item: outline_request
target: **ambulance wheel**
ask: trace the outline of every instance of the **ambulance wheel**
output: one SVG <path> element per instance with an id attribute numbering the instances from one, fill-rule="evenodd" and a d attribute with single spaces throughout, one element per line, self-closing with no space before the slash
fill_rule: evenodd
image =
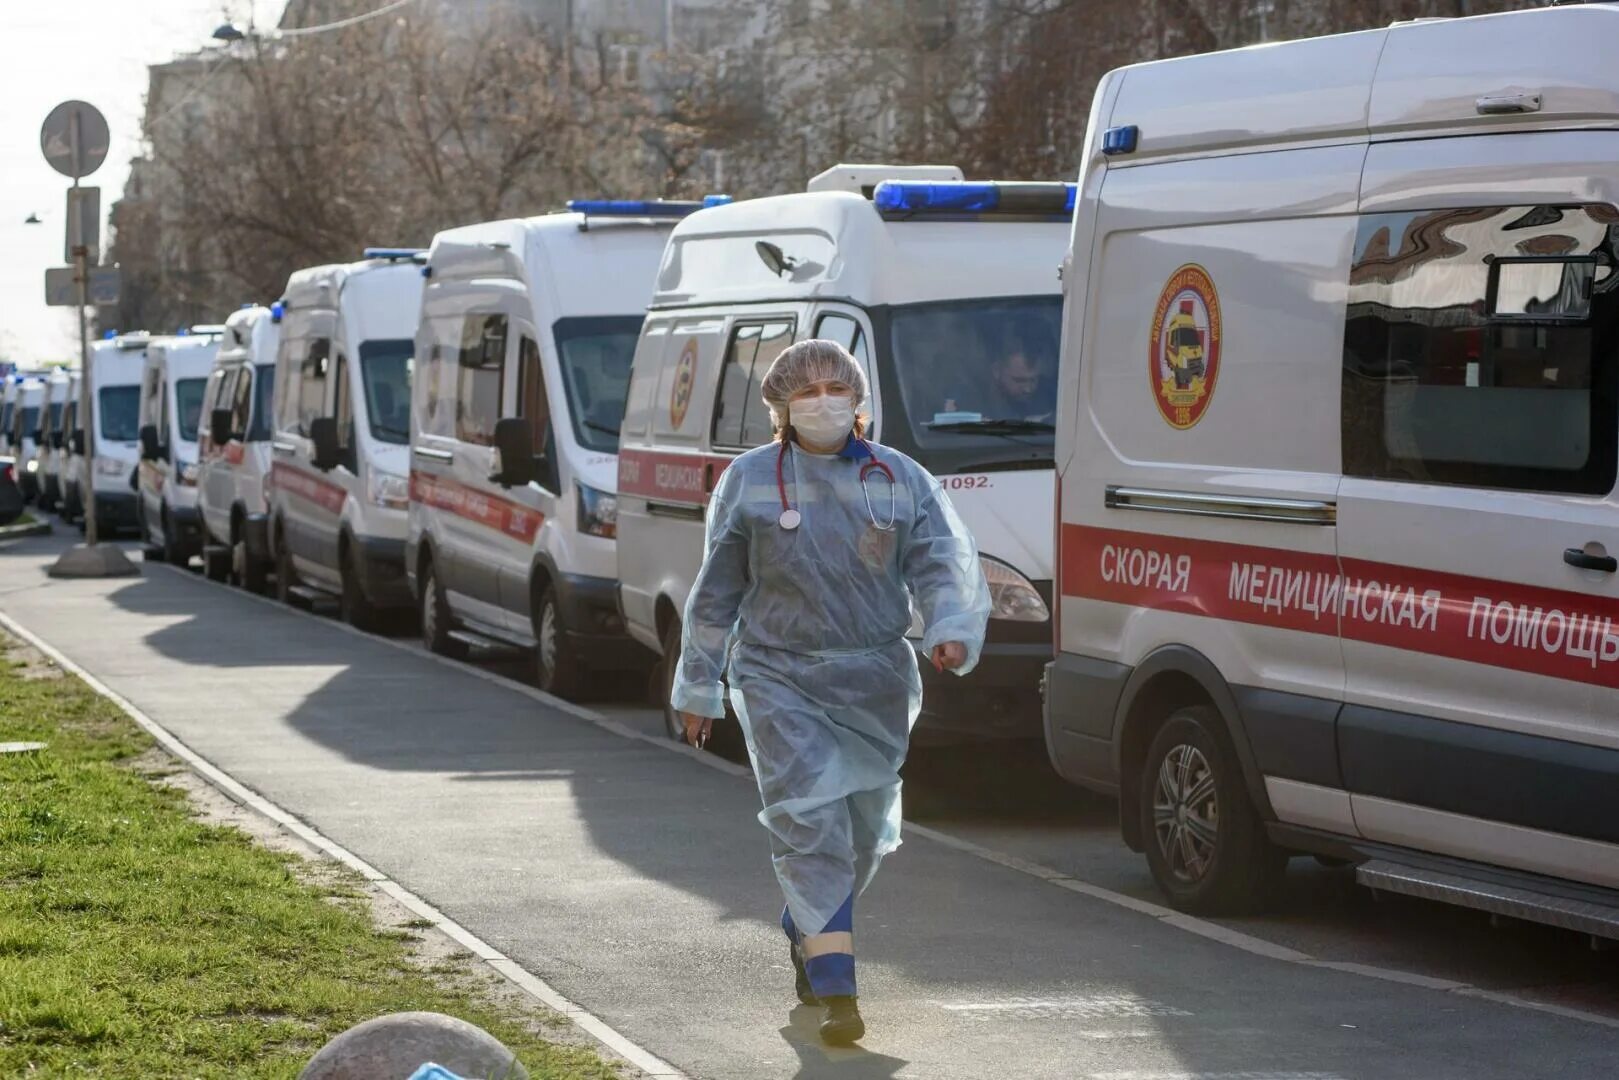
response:
<path id="1" fill-rule="evenodd" d="M 1146 755 L 1139 786 L 1141 834 L 1152 875 L 1174 908 L 1196 914 L 1236 914 L 1258 910 L 1275 893 L 1286 856 L 1270 842 L 1246 790 L 1237 758 L 1226 739 L 1220 716 L 1211 706 L 1194 706 L 1177 710 L 1157 733 Z"/>
<path id="2" fill-rule="evenodd" d="M 424 644 L 431 652 L 455 659 L 465 659 L 468 654 L 467 645 L 450 636 L 453 620 L 444 591 L 437 577 L 435 566 L 429 557 L 424 563 L 419 578 L 421 603 L 420 624 Z"/>
<path id="3" fill-rule="evenodd" d="M 564 626 L 555 586 L 548 584 L 535 609 L 535 676 L 538 687 L 545 692 L 571 700 L 579 695 L 586 681 L 585 672 Z"/>
<path id="4" fill-rule="evenodd" d="M 162 543 L 163 558 L 172 565 L 183 568 L 189 565 L 189 556 L 185 553 L 177 535 L 166 507 L 162 512 L 161 521 Z"/>
<path id="5" fill-rule="evenodd" d="M 352 546 L 345 544 L 340 567 L 341 586 L 340 597 L 340 613 L 345 622 L 361 631 L 373 632 L 379 630 L 381 619 L 376 608 L 365 595 L 359 581 L 359 575 Z"/>
<path id="6" fill-rule="evenodd" d="M 663 658 L 660 664 L 662 683 L 661 704 L 666 722 L 666 735 L 678 742 L 685 742 L 685 723 L 670 702 L 682 644 L 682 630 L 678 620 L 674 618 L 666 629 L 662 645 Z"/>
<path id="7" fill-rule="evenodd" d="M 211 581 L 223 583 L 228 582 L 231 576 L 231 565 L 230 550 L 211 544 L 204 547 L 203 560 L 205 576 Z"/>
<path id="8" fill-rule="evenodd" d="M 297 576 L 292 564 L 291 554 L 286 541 L 284 531 L 278 526 L 275 538 L 275 576 L 276 580 L 275 595 L 279 602 L 290 605 L 294 603 L 294 589 L 298 583 Z"/>

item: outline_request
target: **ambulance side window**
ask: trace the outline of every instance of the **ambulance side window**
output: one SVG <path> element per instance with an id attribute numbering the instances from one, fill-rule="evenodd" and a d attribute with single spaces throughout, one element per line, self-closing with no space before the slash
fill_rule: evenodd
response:
<path id="1" fill-rule="evenodd" d="M 237 369 L 235 384 L 228 403 L 232 413 L 231 420 L 231 431 L 245 440 L 251 437 L 250 426 L 250 408 L 252 384 L 254 380 L 254 370 L 250 364 Z M 227 407 L 227 403 L 221 402 L 217 407 Z"/>
<path id="2" fill-rule="evenodd" d="M 296 431 L 298 424 L 299 379 L 301 365 L 299 359 L 302 346 L 300 338 L 289 336 L 283 338 L 279 347 L 276 367 L 277 385 L 275 393 L 276 417 L 276 429 L 282 431 Z"/>
<path id="3" fill-rule="evenodd" d="M 222 369 L 215 369 L 209 376 L 205 389 L 201 407 L 199 427 L 206 429 L 210 440 L 215 445 L 222 445 L 228 438 L 228 432 L 216 432 L 212 430 L 212 413 L 215 408 L 221 407 L 227 378 L 232 372 Z"/>
<path id="4" fill-rule="evenodd" d="M 340 458 L 352 469 L 358 464 L 351 452 L 355 449 L 354 434 L 354 419 L 351 365 L 344 354 L 340 353 L 336 356 L 335 371 L 335 397 L 333 415 L 336 420 Z"/>
<path id="5" fill-rule="evenodd" d="M 1343 469 L 1349 477 L 1599 496 L 1613 489 L 1619 450 L 1619 256 L 1619 211 L 1606 206 L 1514 206 L 1390 213 L 1362 217 L 1350 279 L 1344 346 L 1342 411 Z"/>
<path id="6" fill-rule="evenodd" d="M 838 313 L 826 313 L 818 319 L 815 338 L 835 341 L 851 353 L 869 377 L 870 367 L 867 343 L 863 328 L 857 320 L 850 316 Z"/>
<path id="7" fill-rule="evenodd" d="M 502 388 L 507 340 L 507 316 L 496 314 L 470 314 L 464 320 L 457 367 L 456 436 L 461 441 L 484 446 L 492 445 L 494 428 L 501 414 Z"/>
<path id="8" fill-rule="evenodd" d="M 519 341 L 519 416 L 530 421 L 533 438 L 532 450 L 535 455 L 544 459 L 539 478 L 540 485 L 553 493 L 560 489 L 549 402 L 545 386 L 542 358 L 537 342 L 525 335 Z"/>
<path id="9" fill-rule="evenodd" d="M 761 382 L 770 365 L 783 350 L 792 343 L 794 324 L 790 319 L 740 325 L 734 329 L 721 372 L 719 395 L 715 408 L 712 435 L 714 445 L 732 448 L 749 448 L 762 445 L 771 439 L 773 431 L 770 413 L 760 394 Z"/>
<path id="10" fill-rule="evenodd" d="M 311 340 L 300 364 L 296 422 L 296 430 L 302 435 L 308 436 L 311 422 L 324 414 L 326 383 L 330 361 L 330 340 L 323 337 Z"/>

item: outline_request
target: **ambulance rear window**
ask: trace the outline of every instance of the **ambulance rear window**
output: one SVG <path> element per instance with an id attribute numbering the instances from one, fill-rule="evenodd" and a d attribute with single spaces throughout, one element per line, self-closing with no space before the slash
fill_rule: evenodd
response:
<path id="1" fill-rule="evenodd" d="M 1497 489 L 1600 495 L 1613 489 L 1619 446 L 1619 264 L 1613 244 L 1619 213 L 1607 206 L 1516 206 L 1368 215 L 1361 220 L 1346 312 L 1342 427 L 1344 472 L 1352 476 Z"/>

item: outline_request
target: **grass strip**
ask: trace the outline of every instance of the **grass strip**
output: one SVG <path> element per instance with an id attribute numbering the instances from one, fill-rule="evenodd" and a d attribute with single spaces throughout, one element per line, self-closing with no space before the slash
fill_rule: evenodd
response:
<path id="1" fill-rule="evenodd" d="M 327 1040 L 358 1022 L 396 1011 L 429 1010 L 456 1015 L 488 1030 L 515 1050 L 534 1078 L 606 1080 L 618 1074 L 588 1049 L 550 1042 L 541 1031 L 559 1019 L 537 1005 L 526 1011 L 488 995 L 441 964 L 430 973 L 412 958 L 409 932 L 375 925 L 365 894 L 325 873 L 313 876 L 301 858 L 260 848 L 244 832 L 199 820 L 183 792 L 140 776 L 130 763 L 153 748 L 150 739 L 113 704 L 0 634 L 0 741 L 48 742 L 43 752 L 0 755 L 0 1076 L 195 1077 L 294 1077 Z"/>

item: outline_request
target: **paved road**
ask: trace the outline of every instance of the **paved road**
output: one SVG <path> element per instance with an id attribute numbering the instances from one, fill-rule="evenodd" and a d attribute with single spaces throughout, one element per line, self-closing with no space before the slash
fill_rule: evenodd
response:
<path id="1" fill-rule="evenodd" d="M 160 567 L 123 582 L 50 582 L 42 573 L 60 540 L 0 543 L 0 610 L 52 643 L 214 762 L 424 897 L 636 1041 L 697 1077 L 1026 1077 L 1195 1078 L 1576 1077 L 1608 1075 L 1619 1056 L 1619 1029 L 1472 996 L 1264 957 L 921 837 L 910 839 L 857 911 L 865 1010 L 872 1029 L 863 1051 L 824 1051 L 813 1036 L 814 1011 L 794 1007 L 785 952 L 772 918 L 779 907 L 750 783 L 654 745 L 616 735 L 483 677 Z M 984 823 L 966 798 L 945 801 L 951 832 L 1018 845 L 1078 872 L 1127 873 L 1122 855 L 1086 855 L 1045 834 L 1104 831 L 1096 804 L 1069 803 L 1051 827 L 1026 827 L 1027 805 Z M 948 758 L 918 786 L 924 805 L 952 791 Z M 1614 975 L 1610 965 L 1580 971 L 1572 986 Z"/>

